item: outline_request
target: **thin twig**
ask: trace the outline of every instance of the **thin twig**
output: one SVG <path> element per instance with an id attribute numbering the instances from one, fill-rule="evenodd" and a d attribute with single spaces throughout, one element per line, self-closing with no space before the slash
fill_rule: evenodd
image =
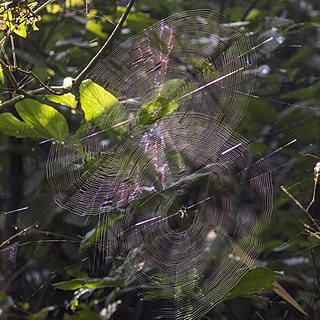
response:
<path id="1" fill-rule="evenodd" d="M 301 204 L 287 189 L 283 186 L 280 186 L 280 187 L 294 202 L 303 212 L 305 212 L 308 217 L 313 223 L 316 227 L 318 224 L 315 220 L 310 214 Z"/>
<path id="2" fill-rule="evenodd" d="M 16 70 L 21 72 L 22 73 L 32 76 L 39 84 L 49 92 L 53 94 L 63 94 L 63 91 L 62 93 L 58 93 L 49 86 L 48 86 L 38 78 L 38 76 L 31 71 L 29 70 L 25 70 L 21 68 L 17 67 Z"/>
<path id="3" fill-rule="evenodd" d="M 12 236 L 4 241 L 5 242 L 0 243 L 0 248 L 4 247 L 5 245 L 9 245 L 13 239 L 17 238 L 18 237 L 34 231 L 37 226 L 38 226 L 38 222 L 36 222 L 30 226 L 25 228 Z"/>
<path id="4" fill-rule="evenodd" d="M 13 68 L 15 69 L 17 66 L 17 61 L 15 47 L 14 43 L 14 39 L 11 33 L 9 37 L 10 37 L 10 40 L 11 46 L 13 61 Z"/>
<path id="5" fill-rule="evenodd" d="M 21 88 L 16 80 L 16 79 L 12 73 L 10 69 L 10 66 L 8 65 L 0 58 L 0 63 L 2 66 L 4 71 L 11 83 L 15 91 L 26 97 L 28 97 L 28 92 Z"/>
<path id="6" fill-rule="evenodd" d="M 11 71 L 9 65 L 7 65 L 0 57 L 0 62 L 2 66 L 2 67 L 11 83 L 14 89 L 17 90 L 19 89 L 19 85 L 16 80 Z"/>

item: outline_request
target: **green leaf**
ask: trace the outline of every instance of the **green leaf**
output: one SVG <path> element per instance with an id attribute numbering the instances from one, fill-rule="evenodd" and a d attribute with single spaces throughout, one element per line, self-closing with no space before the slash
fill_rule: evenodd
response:
<path id="1" fill-rule="evenodd" d="M 68 290 L 76 290 L 82 288 L 86 288 L 95 289 L 109 287 L 117 287 L 122 286 L 122 280 L 118 278 L 112 278 L 106 277 L 101 279 L 97 278 L 81 278 L 73 279 L 69 281 L 64 281 L 53 284 L 53 286 L 61 290 L 67 291 Z"/>
<path id="2" fill-rule="evenodd" d="M 139 123 L 144 125 L 148 125 L 165 116 L 170 114 L 180 107 L 180 105 L 186 101 L 192 98 L 192 93 L 196 88 L 194 84 L 177 79 L 173 79 L 164 83 L 155 97 L 149 102 L 141 106 L 139 113 Z"/>
<path id="3" fill-rule="evenodd" d="M 32 27 L 33 31 L 39 31 L 39 29 L 36 25 L 36 21 L 32 22 Z"/>
<path id="4" fill-rule="evenodd" d="M 80 95 L 81 106 L 85 114 L 85 120 L 90 121 L 98 117 L 104 113 L 109 108 L 118 104 L 117 98 L 107 91 L 104 88 L 90 80 L 84 80 L 81 84 L 79 89 Z"/>
<path id="5" fill-rule="evenodd" d="M 0 114 L 0 131 L 4 133 L 5 134 L 19 138 L 31 137 L 46 138 L 46 135 L 45 135 L 41 132 L 35 129 L 30 125 L 23 122 L 16 118 L 13 114 L 9 113 L 2 113 L 4 114 Z"/>
<path id="6" fill-rule="evenodd" d="M 15 33 L 20 36 L 24 38 L 28 37 L 27 36 L 26 26 L 26 22 L 25 21 L 21 23 L 13 29 L 14 33 Z"/>
<path id="7" fill-rule="evenodd" d="M 256 267 L 248 272 L 245 276 L 241 278 L 237 285 L 228 293 L 224 300 L 229 300 L 241 296 L 249 295 L 255 293 L 259 293 L 265 291 L 272 290 L 275 279 L 279 274 L 269 269 L 260 267 Z"/>
<path id="8" fill-rule="evenodd" d="M 139 113 L 139 123 L 144 125 L 148 125 L 159 119 L 160 119 L 166 115 L 168 115 L 174 111 L 175 110 L 179 108 L 179 104 L 177 102 L 173 102 L 169 101 L 166 99 L 162 98 L 158 98 L 145 105 L 141 107 L 141 109 Z"/>
<path id="9" fill-rule="evenodd" d="M 89 20 L 88 20 L 86 25 L 86 29 L 91 32 L 103 39 L 107 38 L 107 34 L 103 31 L 103 29 L 102 25 L 91 19 Z"/>
<path id="10" fill-rule="evenodd" d="M 71 93 L 67 93 L 63 95 L 51 95 L 47 96 L 47 98 L 48 100 L 62 105 L 67 106 L 73 109 L 75 109 L 77 105 L 76 96 Z"/>
<path id="11" fill-rule="evenodd" d="M 35 100 L 31 99 L 26 99 L 16 104 L 16 109 L 19 114 L 26 124 L 27 124 L 41 133 L 43 137 L 51 139 L 53 138 L 59 141 L 63 141 L 67 138 L 68 134 L 68 125 L 66 120 L 64 116 L 52 107 Z"/>
<path id="12" fill-rule="evenodd" d="M 104 29 L 102 24 L 96 21 L 97 11 L 96 9 L 91 9 L 88 15 L 88 18 L 86 26 L 86 30 L 93 33 L 103 39 L 104 39 L 108 37 L 107 33 L 104 32 Z"/>
<path id="13" fill-rule="evenodd" d="M 73 299 L 72 303 L 70 307 L 70 308 L 72 311 L 76 311 L 78 307 L 79 303 L 79 301 L 76 297 L 75 299 Z"/>

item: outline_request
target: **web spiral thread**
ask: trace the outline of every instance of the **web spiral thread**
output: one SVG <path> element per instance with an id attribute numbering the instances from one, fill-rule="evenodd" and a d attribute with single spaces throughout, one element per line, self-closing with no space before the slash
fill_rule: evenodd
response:
<path id="1" fill-rule="evenodd" d="M 63 208 L 83 216 L 98 215 L 100 223 L 105 229 L 96 239 L 96 255 L 101 264 L 111 263 L 115 269 L 125 265 L 122 275 L 125 287 L 130 288 L 135 300 L 138 295 L 143 301 L 144 319 L 197 319 L 220 302 L 252 266 L 261 249 L 261 232 L 263 223 L 270 219 L 272 204 L 272 181 L 271 172 L 262 158 L 250 152 L 250 143 L 234 131 L 244 113 L 254 83 L 254 47 L 248 37 L 219 15 L 205 9 L 177 14 L 162 21 L 125 42 L 110 55 L 100 61 L 88 76 L 119 99 L 119 104 L 94 121 L 83 126 L 63 144 L 54 144 L 51 149 L 47 169 L 57 202 Z M 116 313 L 120 319 L 123 311 L 131 308 L 129 292 Z M 156 101 L 157 105 L 148 121 L 142 121 L 144 113 Z M 163 106 L 172 108 L 169 113 Z"/>

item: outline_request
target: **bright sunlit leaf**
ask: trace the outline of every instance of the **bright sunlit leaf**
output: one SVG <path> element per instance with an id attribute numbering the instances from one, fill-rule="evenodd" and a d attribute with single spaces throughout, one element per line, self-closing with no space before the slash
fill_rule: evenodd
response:
<path id="1" fill-rule="evenodd" d="M 21 23 L 15 28 L 14 29 L 14 33 L 15 33 L 20 36 L 24 38 L 26 38 L 27 34 L 25 23 L 24 21 L 23 23 Z"/>
<path id="2" fill-rule="evenodd" d="M 36 100 L 30 99 L 26 99 L 16 104 L 16 109 L 19 114 L 24 121 L 33 128 L 40 132 L 47 138 L 51 139 L 55 139 L 59 141 L 64 141 L 68 134 L 68 125 L 66 120 L 64 116 L 52 107 L 42 103 Z"/>
<path id="3" fill-rule="evenodd" d="M 80 93 L 80 98 L 81 106 L 83 110 L 85 115 L 85 119 L 88 121 L 92 120 L 103 114 L 107 109 L 118 104 L 117 98 L 107 91 L 104 88 L 90 80 L 84 80 L 81 84 L 79 89 Z"/>
<path id="4" fill-rule="evenodd" d="M 34 22 L 33 21 L 32 26 L 33 31 L 37 31 L 40 29 L 36 26 L 36 22 Z"/>
<path id="5" fill-rule="evenodd" d="M 51 95 L 47 96 L 47 98 L 48 100 L 65 106 L 75 109 L 77 105 L 76 96 L 71 93 L 67 93 L 63 95 Z"/>

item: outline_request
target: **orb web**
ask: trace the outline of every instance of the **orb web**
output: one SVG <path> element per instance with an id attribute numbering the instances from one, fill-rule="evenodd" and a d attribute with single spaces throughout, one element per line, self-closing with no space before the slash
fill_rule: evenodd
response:
<path id="1" fill-rule="evenodd" d="M 212 125 L 214 118 L 197 114 L 183 115 L 177 113 L 150 127 L 147 133 L 135 133 L 117 153 L 115 157 L 119 159 L 132 151 L 132 145 L 136 146 L 132 159 L 142 159 L 138 162 L 132 160 L 125 168 L 118 166 L 118 171 L 139 172 L 139 177 L 132 188 L 126 204 L 121 213 L 120 220 L 112 226 L 109 237 L 104 243 L 105 256 L 122 263 L 124 258 L 134 251 L 136 256 L 127 263 L 124 275 L 125 282 L 135 287 L 150 288 L 140 295 L 148 300 L 158 299 L 157 315 L 165 315 L 165 319 L 196 319 L 222 300 L 230 290 L 250 268 L 261 248 L 259 239 L 261 225 L 270 218 L 272 199 L 271 173 L 263 161 L 253 158 L 246 140 L 232 132 L 229 127 Z M 170 160 L 179 159 L 179 170 L 168 168 Z M 155 316 L 154 309 L 144 311 L 144 316 L 151 319 Z M 132 194 L 143 189 L 149 193 L 142 193 L 132 201 Z M 170 144 L 175 141 L 174 147 Z"/>
<path id="2" fill-rule="evenodd" d="M 117 97 L 120 103 L 92 123 L 86 123 L 63 143 L 52 144 L 47 167 L 47 175 L 52 186 L 57 204 L 68 211 L 84 216 L 97 215 L 104 229 L 96 238 L 94 265 L 98 269 L 107 264 L 122 270 L 123 283 L 128 290 L 115 314 L 115 318 L 126 318 L 134 303 L 142 304 L 143 319 L 197 319 L 223 300 L 244 274 L 251 268 L 261 249 L 261 227 L 270 217 L 272 205 L 272 184 L 271 173 L 262 157 L 250 151 L 250 143 L 233 131 L 243 115 L 253 86 L 255 65 L 252 58 L 254 48 L 247 36 L 232 26 L 222 17 L 210 11 L 200 10 L 173 15 L 127 41 L 107 57 L 99 62 L 88 76 Z M 155 99 L 160 104 L 177 103 L 177 109 L 141 122 L 141 110 Z"/>

